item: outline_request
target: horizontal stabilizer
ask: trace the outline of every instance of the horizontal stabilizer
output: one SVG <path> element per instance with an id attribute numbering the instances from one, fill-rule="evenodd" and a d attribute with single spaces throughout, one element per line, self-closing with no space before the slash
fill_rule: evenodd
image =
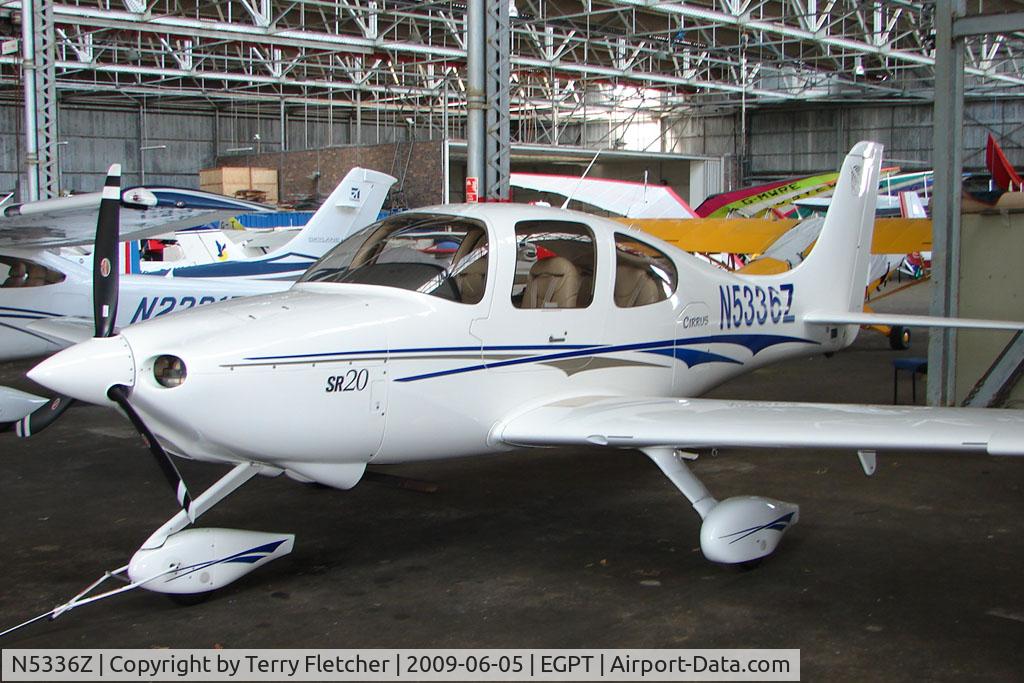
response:
<path id="1" fill-rule="evenodd" d="M 814 448 L 836 448 L 858 450 L 943 450 L 985 452 L 994 455 L 1024 455 L 1024 411 L 1015 410 L 893 406 L 700 399 L 593 397 L 562 401 L 534 409 L 497 426 L 493 435 L 512 446 L 598 445 L 625 448 L 669 447 L 687 449 L 722 447 Z"/>
<path id="2" fill-rule="evenodd" d="M 16 422 L 28 415 L 41 406 L 47 403 L 48 399 L 24 392 L 10 387 L 0 386 L 0 424 L 4 424 Z"/>
<path id="3" fill-rule="evenodd" d="M 27 328 L 38 333 L 74 344 L 81 342 L 93 337 L 94 331 L 94 323 L 91 319 L 76 317 L 62 317 L 60 318 L 49 318 L 37 320 L 28 324 Z"/>
<path id="4" fill-rule="evenodd" d="M 1011 330 L 1024 330 L 1024 322 L 959 318 L 950 318 L 918 315 L 854 312 L 827 313 L 823 312 L 811 312 L 804 315 L 805 322 L 812 324 L 830 325 L 843 324 L 868 325 L 888 325 L 910 327 L 922 327 Z"/>

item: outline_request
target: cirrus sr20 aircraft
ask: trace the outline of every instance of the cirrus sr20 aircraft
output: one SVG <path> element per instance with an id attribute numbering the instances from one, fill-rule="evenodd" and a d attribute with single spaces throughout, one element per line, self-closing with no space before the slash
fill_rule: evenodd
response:
<path id="1" fill-rule="evenodd" d="M 852 342 L 863 322 L 1022 329 L 1021 323 L 864 314 L 862 308 L 882 146 L 862 141 L 847 155 L 818 245 L 804 262 L 782 275 L 741 276 L 711 266 L 665 243 L 602 218 L 550 208 L 500 204 L 429 207 L 390 217 L 350 237 L 323 257 L 287 292 L 224 302 L 127 327 L 114 335 L 103 267 L 97 279 L 96 337 L 53 355 L 28 373 L 36 382 L 82 401 L 120 408 L 145 438 L 183 508 L 145 541 L 126 567 L 112 573 L 128 575 L 127 587 L 88 597 L 99 581 L 48 616 L 135 586 L 175 595 L 207 593 L 292 550 L 293 535 L 189 526 L 257 473 L 348 489 L 358 484 L 367 466 L 489 454 L 525 447 L 573 445 L 640 450 L 655 462 L 701 516 L 700 545 L 707 560 L 740 564 L 770 555 L 799 514 L 797 504 L 747 495 L 718 501 L 686 466 L 694 451 L 719 446 L 849 448 L 871 472 L 876 449 L 956 450 L 995 454 L 1024 454 L 1024 418 L 1019 411 L 740 401 L 694 398 L 731 378 L 785 358 L 838 351 Z M 178 474 L 171 455 L 234 467 L 195 498 Z M 248 398 L 246 411 L 223 411 L 243 395 Z"/>

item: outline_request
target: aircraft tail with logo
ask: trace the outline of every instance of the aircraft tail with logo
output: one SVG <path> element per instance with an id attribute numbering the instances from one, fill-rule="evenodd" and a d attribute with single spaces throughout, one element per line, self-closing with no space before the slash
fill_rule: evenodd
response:
<path id="1" fill-rule="evenodd" d="M 317 258 L 359 229 L 368 225 L 376 220 L 390 189 L 397 179 L 385 173 L 356 167 L 349 172 L 306 224 L 302 231 L 291 240 L 287 246 L 288 250 L 295 253 L 313 255 Z"/>
<path id="2" fill-rule="evenodd" d="M 867 313 L 862 309 L 867 282 L 883 146 L 873 142 L 858 142 L 846 157 L 819 237 L 812 250 L 803 262 L 787 273 L 772 277 L 786 279 L 799 294 L 796 316 L 808 324 L 846 328 L 834 336 L 839 347 L 853 343 L 860 325 L 878 325 L 988 329 L 1024 329 L 1024 324 L 1017 322 L 883 313 Z"/>
<path id="3" fill-rule="evenodd" d="M 157 274 L 175 277 L 282 279 L 297 279 L 306 268 L 332 248 L 355 232 L 376 221 L 389 191 L 397 179 L 385 173 L 356 167 L 348 173 L 300 231 L 288 241 L 265 254 L 255 257 L 244 256 L 212 263 L 175 267 Z"/>

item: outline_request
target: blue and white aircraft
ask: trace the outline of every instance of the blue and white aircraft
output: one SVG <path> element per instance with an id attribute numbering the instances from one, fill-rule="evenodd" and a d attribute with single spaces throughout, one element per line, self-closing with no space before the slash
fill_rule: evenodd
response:
<path id="1" fill-rule="evenodd" d="M 389 217 L 351 236 L 318 261 L 289 291 L 224 302 L 129 326 L 115 334 L 102 268 L 97 277 L 95 336 L 36 365 L 28 377 L 64 395 L 102 406 L 119 407 L 144 437 L 182 509 L 148 538 L 120 573 L 130 581 L 124 589 L 87 597 L 87 591 L 47 614 L 53 616 L 91 600 L 135 587 L 176 595 L 207 593 L 292 550 L 294 535 L 189 526 L 257 473 L 348 489 L 358 484 L 367 467 L 566 445 L 640 450 L 662 470 L 702 518 L 700 545 L 707 560 L 737 564 L 769 556 L 799 515 L 797 505 L 757 495 L 716 499 L 685 464 L 701 449 L 726 446 L 848 449 L 857 452 L 866 473 L 874 470 L 875 450 L 948 450 L 1007 455 L 1024 455 L 1024 415 L 1020 411 L 717 400 L 695 398 L 726 380 L 782 359 L 837 351 L 851 344 L 863 323 L 1022 329 L 1024 323 L 867 314 L 862 311 L 882 146 L 862 141 L 847 156 L 817 245 L 808 258 L 787 273 L 757 276 L 725 272 L 646 234 L 596 216 L 556 209 L 507 204 L 437 206 Z M 195 498 L 181 478 L 171 456 L 231 466 L 227 474 Z M 222 410 L 244 399 L 246 411 Z"/>
<path id="2" fill-rule="evenodd" d="M 101 192 L 91 194 L 8 207 L 0 218 L 0 361 L 34 357 L 52 353 L 81 338 L 76 330 L 88 337 L 92 328 L 92 256 L 71 258 L 59 248 L 93 242 Z M 258 256 L 240 255 L 237 260 L 171 271 L 166 278 L 149 275 L 122 275 L 117 317 L 125 325 L 218 301 L 287 289 L 310 264 L 353 232 L 375 221 L 395 179 L 387 174 L 356 167 L 348 173 L 302 230 L 278 249 Z M 132 240 L 224 219 L 243 213 L 271 211 L 266 206 L 192 190 L 132 188 L 121 193 L 121 240 Z M 6 420 L 0 405 L 0 423 Z"/>

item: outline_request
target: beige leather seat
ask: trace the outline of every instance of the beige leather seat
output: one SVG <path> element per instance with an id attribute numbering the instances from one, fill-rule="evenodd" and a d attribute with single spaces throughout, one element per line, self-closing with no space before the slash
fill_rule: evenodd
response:
<path id="1" fill-rule="evenodd" d="M 27 277 L 25 264 L 19 261 L 10 266 L 8 278 L 4 281 L 3 286 L 7 288 L 24 286 Z"/>
<path id="2" fill-rule="evenodd" d="M 566 258 L 558 256 L 537 261 L 531 268 L 522 301 L 521 308 L 577 308 L 577 299 L 580 286 L 580 276 L 576 267 Z"/>
<path id="3" fill-rule="evenodd" d="M 488 261 L 485 255 L 455 276 L 456 285 L 459 291 L 462 303 L 472 304 L 479 303 L 482 299 L 485 291 Z"/>
<path id="4" fill-rule="evenodd" d="M 594 282 L 593 275 L 581 274 L 580 279 L 580 285 L 577 298 L 577 308 L 585 308 L 589 307 L 593 300 L 593 294 Z"/>
<path id="5" fill-rule="evenodd" d="M 617 306 L 624 308 L 643 306 L 657 302 L 665 298 L 657 280 L 645 269 L 630 265 L 621 264 L 617 266 L 614 293 L 614 299 Z"/>
<path id="6" fill-rule="evenodd" d="M 36 287 L 46 285 L 46 269 L 38 264 L 29 264 L 27 278 L 24 286 L 29 287 Z"/>

